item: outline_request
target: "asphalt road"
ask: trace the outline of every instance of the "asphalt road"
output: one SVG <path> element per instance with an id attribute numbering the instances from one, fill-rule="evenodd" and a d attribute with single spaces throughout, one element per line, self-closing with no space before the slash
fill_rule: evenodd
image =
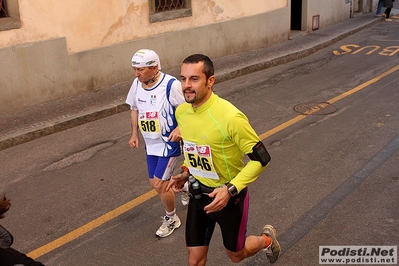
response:
<path id="1" fill-rule="evenodd" d="M 266 223 L 275 225 L 284 252 L 276 265 L 319 265 L 319 246 L 397 246 L 399 241 L 399 61 L 399 19 L 389 23 L 379 23 L 349 37 L 306 58 L 217 84 L 214 91 L 233 103 L 245 113 L 269 150 L 272 160 L 269 167 L 250 188 L 251 198 L 248 234 L 259 234 Z M 157 240 L 154 233 L 160 224 L 163 211 L 159 200 L 147 182 L 143 148 L 131 151 L 127 144 L 130 135 L 129 112 L 119 114 L 13 147 L 0 152 L 3 185 L 12 201 L 12 208 L 1 224 L 12 232 L 15 238 L 14 247 L 51 266 L 94 265 L 186 265 L 187 257 L 184 240 L 185 210 L 177 198 L 177 209 L 183 225 L 169 237 Z M 216 230 L 211 245 L 207 265 L 234 265 L 228 259 L 222 245 L 219 230 Z M 263 254 L 258 254 L 236 265 L 267 265 Z"/>

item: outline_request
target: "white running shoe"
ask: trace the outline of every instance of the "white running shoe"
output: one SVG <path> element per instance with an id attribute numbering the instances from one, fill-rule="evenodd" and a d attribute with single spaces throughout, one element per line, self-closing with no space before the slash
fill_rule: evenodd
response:
<path id="1" fill-rule="evenodd" d="M 188 182 L 186 182 L 183 187 L 182 190 L 182 192 L 180 192 L 181 196 L 181 201 L 183 206 L 187 206 L 189 203 L 190 197 L 189 195 Z"/>
<path id="2" fill-rule="evenodd" d="M 156 232 L 156 235 L 159 237 L 166 237 L 173 233 L 173 232 L 176 228 L 180 227 L 181 223 L 181 222 L 178 216 L 176 215 L 172 217 L 162 216 L 163 221 L 162 225 L 160 227 Z"/>
<path id="3" fill-rule="evenodd" d="M 181 192 L 181 202 L 183 206 L 187 206 L 189 203 L 190 197 L 188 193 L 186 192 Z"/>

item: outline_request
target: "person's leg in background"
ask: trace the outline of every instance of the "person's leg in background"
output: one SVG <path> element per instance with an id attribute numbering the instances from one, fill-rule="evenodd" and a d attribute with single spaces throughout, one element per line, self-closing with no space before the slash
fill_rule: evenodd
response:
<path id="1" fill-rule="evenodd" d="M 376 12 L 376 16 L 378 17 L 382 16 L 381 11 L 382 13 L 383 1 L 384 0 L 379 0 L 378 3 Z"/>
<path id="2" fill-rule="evenodd" d="M 390 18 L 390 16 L 391 8 L 386 8 L 386 10 L 384 12 L 385 21 L 392 21 Z"/>

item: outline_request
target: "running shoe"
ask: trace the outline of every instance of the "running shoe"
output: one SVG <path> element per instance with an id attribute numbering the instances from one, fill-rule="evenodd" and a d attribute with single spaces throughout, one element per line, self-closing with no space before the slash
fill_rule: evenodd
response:
<path id="1" fill-rule="evenodd" d="M 187 206 L 189 203 L 190 197 L 188 193 L 186 192 L 181 192 L 181 202 L 183 206 Z"/>
<path id="2" fill-rule="evenodd" d="M 190 197 L 189 195 L 188 182 L 186 182 L 183 187 L 182 190 L 182 192 L 180 192 L 181 196 L 181 201 L 183 206 L 187 206 L 189 203 Z"/>
<path id="3" fill-rule="evenodd" d="M 276 231 L 272 225 L 265 225 L 263 229 L 262 235 L 263 234 L 264 234 L 272 239 L 272 243 L 266 248 L 264 250 L 267 258 L 270 263 L 275 263 L 278 259 L 281 249 L 279 242 L 277 240 L 276 235 Z"/>
<path id="4" fill-rule="evenodd" d="M 181 222 L 178 216 L 176 215 L 172 217 L 162 216 L 163 221 L 162 225 L 160 227 L 156 232 L 156 235 L 159 237 L 166 237 L 173 233 L 173 232 L 176 228 L 180 227 L 181 223 Z"/>

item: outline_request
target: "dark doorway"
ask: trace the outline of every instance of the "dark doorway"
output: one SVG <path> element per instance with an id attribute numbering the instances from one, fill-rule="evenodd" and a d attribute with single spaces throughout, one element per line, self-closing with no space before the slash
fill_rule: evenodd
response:
<path id="1" fill-rule="evenodd" d="M 291 30 L 301 30 L 302 14 L 302 0 L 291 0 Z"/>

